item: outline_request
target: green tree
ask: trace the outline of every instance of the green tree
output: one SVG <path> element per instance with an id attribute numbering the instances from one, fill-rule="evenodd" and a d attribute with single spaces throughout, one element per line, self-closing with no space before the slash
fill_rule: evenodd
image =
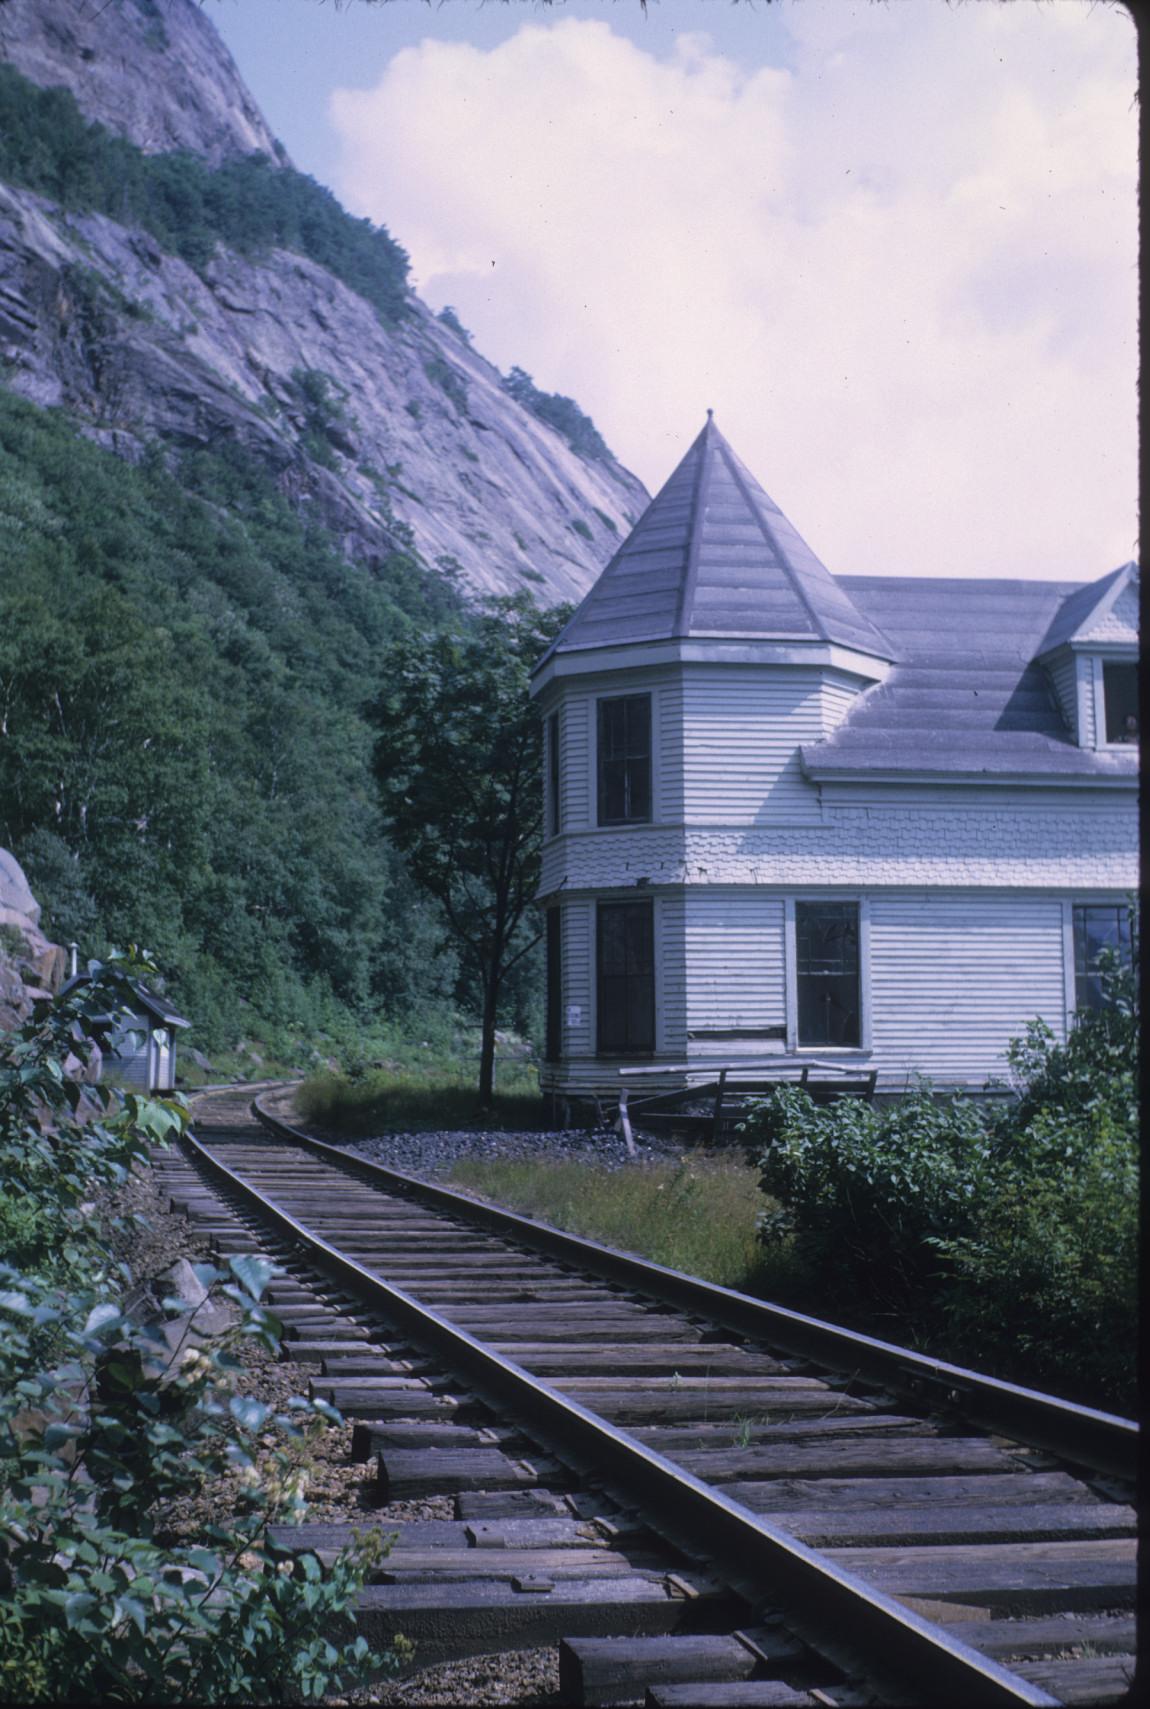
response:
<path id="1" fill-rule="evenodd" d="M 427 952 L 438 918 L 386 840 L 371 768 L 374 735 L 361 710 L 376 687 L 379 650 L 409 629 L 430 627 L 458 603 L 438 575 L 397 553 L 368 572 L 342 559 L 318 529 L 301 524 L 267 478 L 239 454 L 189 453 L 170 469 L 158 454 L 133 467 L 79 437 L 60 412 L 39 409 L 0 390 L 0 843 L 19 858 L 42 904 L 48 934 L 99 956 L 117 941 L 147 941 L 164 961 L 174 1002 L 195 1020 L 195 1044 L 212 1052 L 250 1033 L 314 1037 L 330 1024 L 353 1026 L 381 1006 L 393 1018 L 449 997 L 454 970 Z"/>
<path id="2" fill-rule="evenodd" d="M 509 973 L 529 954 L 541 935 L 532 901 L 538 880 L 542 826 L 542 747 L 540 722 L 529 700 L 530 670 L 569 613 L 565 607 L 541 613 L 526 593 L 490 601 L 468 626 L 393 646 L 383 659 L 384 688 L 369 712 L 379 734 L 375 752 L 376 779 L 394 842 L 406 856 L 413 878 L 438 904 L 448 933 L 466 968 L 479 980 L 482 1037 L 478 1091 L 482 1103 L 489 1103 L 493 1093 L 495 1034 L 501 996 Z"/>

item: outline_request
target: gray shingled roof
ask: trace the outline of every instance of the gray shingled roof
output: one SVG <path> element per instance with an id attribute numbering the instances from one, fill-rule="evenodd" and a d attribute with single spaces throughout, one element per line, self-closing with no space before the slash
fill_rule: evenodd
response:
<path id="1" fill-rule="evenodd" d="M 1086 626 L 1091 615 L 1117 582 L 1136 566 L 1129 562 L 1096 581 L 1080 587 L 1064 601 L 1055 616 L 1050 628 L 1037 649 L 1038 653 L 1045 653 L 1073 639 Z"/>
<path id="2" fill-rule="evenodd" d="M 170 1003 L 141 981 L 135 981 L 135 991 L 139 1001 L 139 1007 L 149 1013 L 160 1023 L 176 1027 L 189 1027 L 192 1023 L 172 1007 Z M 76 988 L 90 982 L 90 975 L 86 972 L 81 972 L 69 978 L 60 988 L 59 995 L 64 995 Z"/>
<path id="3" fill-rule="evenodd" d="M 709 415 L 706 426 L 606 567 L 547 655 L 601 646 L 690 637 L 832 642 L 890 660 L 896 654 L 873 622 L 862 613 L 732 451 Z"/>
<path id="4" fill-rule="evenodd" d="M 1137 750 L 1097 752 L 1078 748 L 1063 721 L 1050 681 L 1035 659 L 1069 614 L 1076 625 L 1114 578 L 1083 585 L 1050 582 L 960 579 L 847 577 L 842 580 L 856 606 L 889 635 L 901 659 L 884 682 L 862 693 L 843 723 L 828 739 L 802 748 L 803 766 L 813 778 L 830 773 L 923 772 L 977 774 L 1037 774 L 1108 778 L 1137 776 Z"/>

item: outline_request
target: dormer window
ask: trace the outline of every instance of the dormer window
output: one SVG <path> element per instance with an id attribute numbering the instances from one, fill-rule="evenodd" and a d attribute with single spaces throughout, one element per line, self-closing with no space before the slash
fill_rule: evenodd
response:
<path id="1" fill-rule="evenodd" d="M 1107 745 L 1137 743 L 1139 739 L 1138 671 L 1135 663 L 1106 661 L 1103 666 L 1103 685 L 1105 740 Z"/>

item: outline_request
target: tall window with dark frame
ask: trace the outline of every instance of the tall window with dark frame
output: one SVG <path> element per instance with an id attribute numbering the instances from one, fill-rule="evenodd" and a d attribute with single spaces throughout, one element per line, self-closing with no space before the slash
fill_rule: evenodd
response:
<path id="1" fill-rule="evenodd" d="M 1123 904 L 1075 904 L 1073 911 L 1075 958 L 1075 982 L 1076 1008 L 1080 1010 L 1102 1009 L 1108 1006 L 1104 971 L 1100 959 L 1105 951 L 1112 952 L 1116 966 L 1130 966 L 1132 959 L 1131 919 L 1129 906 Z"/>
<path id="2" fill-rule="evenodd" d="M 857 902 L 799 902 L 795 903 L 798 1043 L 804 1045 L 860 1046 L 861 1042 L 861 1011 L 859 941 L 859 911 Z"/>
<path id="3" fill-rule="evenodd" d="M 649 821 L 651 817 L 651 698 L 649 693 L 601 699 L 598 703 L 598 823 L 602 825 Z"/>
<path id="4" fill-rule="evenodd" d="M 1135 663 L 1109 662 L 1103 664 L 1103 681 L 1106 740 L 1108 744 L 1128 743 L 1135 744 L 1139 739 L 1138 667 Z"/>
<path id="5" fill-rule="evenodd" d="M 545 1025 L 545 1059 L 552 1063 L 558 1062 L 562 1053 L 562 919 L 560 906 L 553 906 L 546 911 L 546 1002 Z"/>
<path id="6" fill-rule="evenodd" d="M 548 799 L 547 810 L 549 835 L 557 835 L 561 828 L 560 771 L 560 742 L 559 715 L 556 711 L 547 718 Z"/>
<path id="7" fill-rule="evenodd" d="M 599 1054 L 631 1056 L 651 1054 L 655 1040 L 653 905 L 650 900 L 597 904 L 597 1045 Z"/>

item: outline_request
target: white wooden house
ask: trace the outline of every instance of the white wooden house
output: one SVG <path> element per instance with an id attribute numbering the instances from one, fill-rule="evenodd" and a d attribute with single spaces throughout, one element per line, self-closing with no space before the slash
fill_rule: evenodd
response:
<path id="1" fill-rule="evenodd" d="M 1026 580 L 832 577 L 709 420 L 537 668 L 533 685 L 545 729 L 546 836 L 540 897 L 547 903 L 548 1023 L 543 1092 L 565 1098 L 614 1092 L 641 1068 L 649 1091 L 710 1081 L 720 1061 L 790 1078 L 808 1061 L 877 1070 L 879 1090 L 898 1091 L 917 1072 L 941 1087 L 978 1088 L 1007 1074 L 1003 1048 L 1038 1014 L 1063 1036 L 1076 1008 L 1097 997 L 1096 951 L 1126 931 L 1125 897 L 1137 887 L 1137 566 L 1130 564 L 1088 585 Z"/>

